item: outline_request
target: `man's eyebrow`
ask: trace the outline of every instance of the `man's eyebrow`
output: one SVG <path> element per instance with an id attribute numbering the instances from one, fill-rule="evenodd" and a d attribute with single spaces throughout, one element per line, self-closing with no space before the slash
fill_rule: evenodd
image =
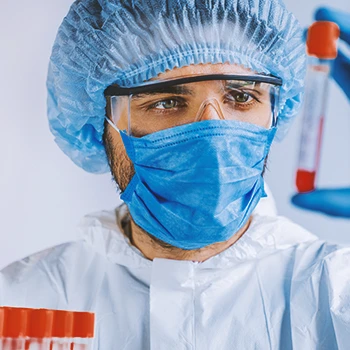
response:
<path id="1" fill-rule="evenodd" d="M 150 96 L 162 94 L 166 94 L 187 95 L 193 95 L 193 91 L 189 88 L 184 86 L 178 85 L 180 86 L 170 86 L 162 88 L 157 89 L 155 86 L 154 89 L 150 88 L 150 91 L 137 94 L 133 95 L 133 98 L 142 98 L 146 96 Z"/>

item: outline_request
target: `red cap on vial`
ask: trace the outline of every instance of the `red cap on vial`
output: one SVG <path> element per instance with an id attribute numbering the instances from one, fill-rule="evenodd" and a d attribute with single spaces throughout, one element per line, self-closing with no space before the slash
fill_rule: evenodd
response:
<path id="1" fill-rule="evenodd" d="M 4 318 L 3 337 L 15 338 L 22 337 L 26 336 L 27 330 L 27 325 L 28 309 L 22 308 L 4 307 Z"/>
<path id="2" fill-rule="evenodd" d="M 54 310 L 53 324 L 52 333 L 52 337 L 63 338 L 71 338 L 73 333 L 73 314 L 75 314 L 71 311 L 59 310 Z"/>
<path id="3" fill-rule="evenodd" d="M 77 338 L 90 338 L 94 337 L 94 326 L 95 314 L 91 312 L 74 312 L 73 333 L 72 337 Z"/>
<path id="4" fill-rule="evenodd" d="M 27 333 L 26 335 L 31 338 L 47 338 L 51 337 L 53 320 L 53 310 L 43 309 L 32 309 L 28 311 L 28 316 Z"/>
<path id="5" fill-rule="evenodd" d="M 332 59 L 336 58 L 337 54 L 337 47 L 336 43 L 338 38 L 340 34 L 340 30 L 337 24 L 333 22 L 327 21 L 317 21 L 310 26 L 308 30 L 307 41 L 306 43 L 307 47 L 307 51 L 308 55 L 315 56 L 322 59 Z"/>

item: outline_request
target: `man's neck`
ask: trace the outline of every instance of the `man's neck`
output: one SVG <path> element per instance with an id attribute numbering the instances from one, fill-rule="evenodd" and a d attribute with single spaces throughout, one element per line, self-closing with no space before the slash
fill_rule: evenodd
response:
<path id="1" fill-rule="evenodd" d="M 202 262 L 220 253 L 228 248 L 240 239 L 247 230 L 250 224 L 252 216 L 250 217 L 245 225 L 227 241 L 216 243 L 199 249 L 191 250 L 185 250 L 175 247 L 164 247 L 157 242 L 145 231 L 135 224 L 135 222 L 131 219 L 131 235 L 130 240 L 133 245 L 140 250 L 147 259 L 152 260 L 155 258 L 161 258 L 177 260 L 189 260 L 198 262 Z"/>

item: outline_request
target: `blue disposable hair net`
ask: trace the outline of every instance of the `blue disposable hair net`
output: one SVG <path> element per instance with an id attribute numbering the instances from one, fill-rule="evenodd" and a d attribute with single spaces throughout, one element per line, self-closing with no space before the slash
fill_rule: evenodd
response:
<path id="1" fill-rule="evenodd" d="M 102 140 L 106 102 L 104 96 L 104 89 L 111 84 L 126 86 L 140 83 L 154 77 L 168 69 L 202 63 L 237 63 L 258 72 L 272 74 L 283 79 L 283 85 L 281 89 L 278 137 L 282 138 L 291 120 L 297 112 L 301 99 L 305 66 L 305 50 L 302 38 L 303 32 L 297 20 L 279 0 L 78 0 L 73 4 L 59 29 L 50 60 L 47 84 L 48 88 L 48 114 L 50 128 L 58 145 L 77 165 L 90 172 L 101 173 L 110 171 Z"/>

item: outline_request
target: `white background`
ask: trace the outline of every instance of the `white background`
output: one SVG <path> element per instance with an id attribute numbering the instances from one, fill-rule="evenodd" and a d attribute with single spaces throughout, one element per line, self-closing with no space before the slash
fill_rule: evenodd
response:
<path id="1" fill-rule="evenodd" d="M 71 4 L 71 0 L 0 0 L 0 156 L 0 268 L 13 261 L 53 245 L 70 240 L 74 237 L 74 228 L 84 214 L 103 209 L 111 209 L 119 203 L 119 197 L 109 175 L 94 175 L 86 173 L 74 165 L 59 149 L 55 144 L 48 128 L 46 116 L 46 94 L 45 83 L 48 60 L 57 29 Z M 300 121 L 296 120 L 285 141 L 273 147 L 270 157 L 267 179 L 276 199 L 279 212 L 306 227 L 319 236 L 330 241 L 345 243 L 350 243 L 350 220 L 336 219 L 296 209 L 290 203 L 290 197 L 294 190 L 294 177 L 298 146 Z M 323 148 L 322 161 L 319 177 L 319 184 L 325 186 L 350 185 L 350 108 L 344 94 L 332 83 L 330 93 Z M 286 6 L 294 12 L 304 26 L 310 25 L 315 7 L 325 4 L 315 0 L 286 0 Z M 350 12 L 347 0 L 333 0 L 331 5 Z"/>

